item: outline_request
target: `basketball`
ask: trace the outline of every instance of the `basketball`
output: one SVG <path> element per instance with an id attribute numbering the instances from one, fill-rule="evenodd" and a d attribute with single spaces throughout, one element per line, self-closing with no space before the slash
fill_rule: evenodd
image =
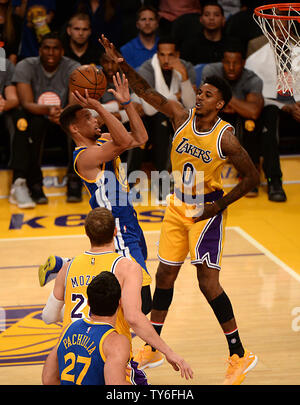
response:
<path id="1" fill-rule="evenodd" d="M 107 81 L 102 69 L 98 69 L 95 65 L 82 65 L 73 71 L 70 76 L 69 83 L 69 88 L 73 93 L 76 89 L 82 96 L 85 96 L 85 89 L 87 89 L 90 97 L 99 100 L 105 92 L 107 85 Z"/>

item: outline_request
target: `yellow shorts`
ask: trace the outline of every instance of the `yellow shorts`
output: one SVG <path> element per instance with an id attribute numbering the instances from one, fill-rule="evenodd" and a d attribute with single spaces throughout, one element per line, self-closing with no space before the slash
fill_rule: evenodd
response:
<path id="1" fill-rule="evenodd" d="M 213 268 L 220 270 L 221 264 L 227 215 L 227 210 L 209 219 L 195 223 L 192 218 L 186 215 L 189 206 L 182 202 L 177 206 L 171 196 L 171 202 L 166 209 L 161 229 L 158 253 L 159 260 L 163 263 L 170 265 L 177 266 L 182 265 L 189 252 L 192 264 L 201 264 L 206 262 L 207 266 Z"/>
<path id="2" fill-rule="evenodd" d="M 146 272 L 144 268 L 142 268 L 143 276 L 143 280 L 142 284 L 143 288 L 145 286 L 151 285 L 152 281 L 152 279 L 149 273 Z"/>

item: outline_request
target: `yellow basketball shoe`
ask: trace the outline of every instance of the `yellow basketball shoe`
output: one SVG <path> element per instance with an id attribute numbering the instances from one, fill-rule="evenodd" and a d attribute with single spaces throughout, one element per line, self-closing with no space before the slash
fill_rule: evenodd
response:
<path id="1" fill-rule="evenodd" d="M 46 284 L 54 278 L 55 278 L 63 263 L 62 259 L 56 256 L 52 255 L 50 255 L 47 259 L 45 263 L 43 265 L 39 266 L 38 274 L 40 286 L 44 286 Z"/>
<path id="2" fill-rule="evenodd" d="M 164 361 L 164 358 L 161 352 L 157 351 L 159 350 L 152 351 L 152 347 L 149 345 L 144 345 L 142 348 L 138 349 L 138 353 L 134 356 L 133 360 L 138 363 L 138 367 L 141 371 L 142 370 L 146 368 L 152 368 L 160 366 Z"/>
<path id="3" fill-rule="evenodd" d="M 240 385 L 245 378 L 247 373 L 256 366 L 258 359 L 256 355 L 249 351 L 245 350 L 244 356 L 240 358 L 237 354 L 232 355 L 228 360 L 229 366 L 228 366 L 223 385 Z"/>

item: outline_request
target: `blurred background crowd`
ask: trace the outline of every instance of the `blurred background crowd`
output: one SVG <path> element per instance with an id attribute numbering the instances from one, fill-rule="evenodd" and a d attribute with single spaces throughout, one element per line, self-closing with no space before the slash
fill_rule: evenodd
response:
<path id="1" fill-rule="evenodd" d="M 167 97 L 177 99 L 187 108 L 192 108 L 195 103 L 197 89 L 203 79 L 211 74 L 220 75 L 230 83 L 233 93 L 232 99 L 222 114 L 223 118 L 235 126 L 237 136 L 267 181 L 269 200 L 277 202 L 286 202 L 286 195 L 283 188 L 280 155 L 300 152 L 299 132 L 300 115 L 298 103 L 291 94 L 276 91 L 276 70 L 261 62 L 269 56 L 270 46 L 253 17 L 254 8 L 269 2 L 241 0 L 72 0 L 0 0 L 0 45 L 5 51 L 5 68 L 0 70 L 0 116 L 1 124 L 0 147 L 0 168 L 12 170 L 13 175 L 9 201 L 21 208 L 31 208 L 38 204 L 47 204 L 48 199 L 44 191 L 42 165 L 67 166 L 67 202 L 78 202 L 82 200 L 81 182 L 72 167 L 72 153 L 74 146 L 59 127 L 59 115 L 69 101 L 68 79 L 73 70 L 80 65 L 94 64 L 102 68 L 107 78 L 108 88 L 113 87 L 112 77 L 118 70 L 118 66 L 107 59 L 98 40 L 102 33 L 114 43 L 129 64 L 143 76 L 151 86 Z M 161 172 L 170 171 L 169 153 L 173 132 L 169 119 L 132 93 L 132 99 L 148 130 L 149 140 L 143 147 L 134 149 L 120 157 L 128 164 L 128 172 L 146 167 Z M 126 125 L 128 120 L 125 110 L 113 99 L 113 94 L 107 91 L 99 101 Z M 273 71 L 274 90 L 270 91 L 266 83 Z M 161 190 L 157 190 L 158 201 L 162 203 L 166 200 Z M 255 197 L 260 190 L 255 189 L 248 195 Z"/>

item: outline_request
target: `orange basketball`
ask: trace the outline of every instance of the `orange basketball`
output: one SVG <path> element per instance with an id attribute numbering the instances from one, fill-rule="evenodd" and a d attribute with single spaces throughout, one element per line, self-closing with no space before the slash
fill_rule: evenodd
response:
<path id="1" fill-rule="evenodd" d="M 90 97 L 96 99 L 100 99 L 104 93 L 106 89 L 107 85 L 107 81 L 102 69 L 98 69 L 95 65 L 82 65 L 73 71 L 70 76 L 69 83 L 69 88 L 73 93 L 76 89 L 83 96 L 85 96 L 85 89 L 87 89 Z"/>

